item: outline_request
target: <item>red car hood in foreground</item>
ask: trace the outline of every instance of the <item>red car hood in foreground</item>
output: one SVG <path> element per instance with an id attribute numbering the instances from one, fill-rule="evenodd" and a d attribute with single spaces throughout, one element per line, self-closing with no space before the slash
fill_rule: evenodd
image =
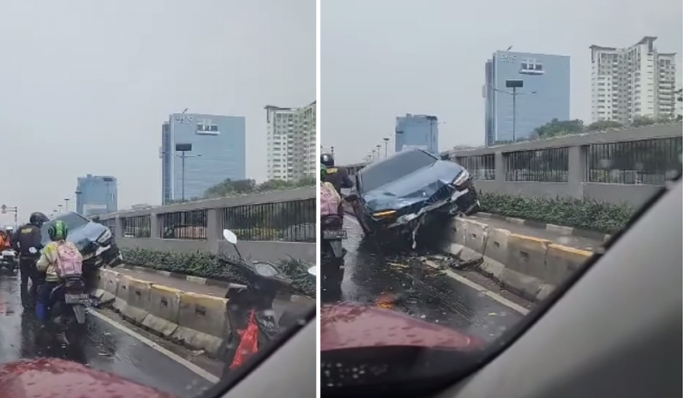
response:
<path id="1" fill-rule="evenodd" d="M 418 320 L 397 312 L 358 304 L 344 303 L 340 304 L 328 304 L 322 305 L 320 313 L 321 327 L 320 331 L 321 351 L 325 351 L 348 348 L 357 348 L 387 346 L 411 346 L 429 348 L 449 348 L 463 350 L 470 350 L 479 349 L 482 345 L 480 341 L 449 328 L 442 326 Z"/>
<path id="2" fill-rule="evenodd" d="M 84 365 L 55 358 L 41 358 L 5 364 L 0 367 L 0 398 L 122 398 L 175 398 L 175 397 L 121 378 L 105 372 L 92 369 Z"/>

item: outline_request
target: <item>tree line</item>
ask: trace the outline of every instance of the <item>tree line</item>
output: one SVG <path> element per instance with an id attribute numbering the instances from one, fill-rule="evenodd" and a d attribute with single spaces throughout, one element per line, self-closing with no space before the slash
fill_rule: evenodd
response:
<path id="1" fill-rule="evenodd" d="M 632 122 L 626 125 L 615 121 L 597 121 L 587 125 L 582 120 L 578 119 L 562 121 L 554 119 L 547 123 L 534 129 L 529 137 L 522 137 L 515 140 L 515 142 L 533 141 L 557 137 L 567 135 L 572 135 L 616 129 L 628 127 L 640 127 L 654 124 L 671 122 L 675 120 L 681 120 L 680 115 L 676 119 L 666 116 L 655 118 L 644 116 L 635 117 Z M 494 144 L 498 145 L 510 144 L 514 142 L 510 140 L 504 141 L 500 140 Z M 681 101 L 680 96 L 677 100 Z"/>
<path id="2" fill-rule="evenodd" d="M 211 199 L 224 197 L 239 196 L 276 191 L 288 190 L 305 187 L 314 186 L 316 181 L 314 176 L 305 176 L 297 180 L 287 181 L 274 179 L 258 184 L 253 179 L 235 180 L 227 179 L 207 189 L 202 197 L 195 197 L 185 200 L 173 200 L 166 203 L 171 204 L 183 203 L 206 199 Z"/>

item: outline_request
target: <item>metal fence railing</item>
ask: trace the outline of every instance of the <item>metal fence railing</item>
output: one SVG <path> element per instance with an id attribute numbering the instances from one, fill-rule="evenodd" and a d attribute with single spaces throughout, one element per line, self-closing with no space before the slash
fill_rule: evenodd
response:
<path id="1" fill-rule="evenodd" d="M 316 230 L 316 198 L 292 201 L 239 206 L 224 208 L 222 214 L 221 227 L 232 230 L 240 240 L 251 241 L 276 241 L 299 242 L 315 242 Z"/>
<path id="2" fill-rule="evenodd" d="M 144 215 L 142 216 L 135 216 L 122 218 L 121 221 L 122 233 L 124 237 L 131 238 L 147 238 L 151 237 L 151 223 L 149 215 Z"/>
<path id="3" fill-rule="evenodd" d="M 652 185 L 660 185 L 677 175 L 681 170 L 682 137 L 671 137 L 669 138 L 640 140 L 636 141 L 595 144 L 589 146 L 586 158 L 587 164 L 586 169 L 588 182 L 617 184 Z"/>
<path id="4" fill-rule="evenodd" d="M 505 145 L 467 149 L 456 149 L 441 153 L 442 159 L 456 161 L 468 170 L 474 179 L 501 182 L 531 182 L 586 183 L 643 185 L 661 185 L 681 172 L 682 139 L 681 134 L 682 123 L 678 121 L 635 127 L 628 127 L 606 131 L 556 137 Z M 352 176 L 369 163 L 360 163 L 346 166 Z M 501 192 L 509 192 L 509 187 L 486 184 L 487 190 L 501 189 Z M 576 173 L 570 178 L 570 163 Z M 496 167 L 500 174 L 496 175 Z"/>
<path id="5" fill-rule="evenodd" d="M 568 169 L 569 165 L 568 148 L 550 148 L 544 149 L 513 152 L 505 154 L 505 172 L 507 181 L 560 182 L 568 182 Z"/>
<path id="6" fill-rule="evenodd" d="M 166 239 L 180 239 L 203 240 L 207 239 L 207 215 L 208 211 L 205 208 L 200 210 L 195 210 L 167 213 L 158 215 L 159 225 L 159 237 Z"/>
<path id="7" fill-rule="evenodd" d="M 456 162 L 465 168 L 473 179 L 478 180 L 495 180 L 495 154 L 487 154 L 485 155 L 467 157 L 456 157 Z"/>

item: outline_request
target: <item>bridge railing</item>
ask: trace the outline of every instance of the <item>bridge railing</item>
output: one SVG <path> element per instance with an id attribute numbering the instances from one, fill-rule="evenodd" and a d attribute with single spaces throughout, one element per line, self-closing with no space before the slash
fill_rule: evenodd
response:
<path id="1" fill-rule="evenodd" d="M 218 253 L 223 229 L 230 229 L 238 236 L 240 250 L 254 259 L 265 261 L 274 261 L 288 256 L 315 261 L 316 190 L 313 186 L 294 190 L 273 192 L 246 196 L 214 199 L 135 210 L 123 211 L 100 216 L 100 222 L 109 227 L 115 235 L 119 246 L 126 248 L 142 248 L 166 251 L 205 251 Z"/>
<path id="2" fill-rule="evenodd" d="M 638 206 L 644 202 L 667 180 L 675 176 L 681 169 L 681 138 L 683 125 L 679 122 L 600 132 L 565 136 L 544 140 L 523 142 L 495 147 L 448 151 L 441 154 L 464 166 L 477 181 L 476 186 L 481 191 L 533 197 L 546 197 L 563 196 L 594 199 L 614 203 L 627 203 Z M 354 174 L 366 164 L 348 165 L 350 173 Z"/>

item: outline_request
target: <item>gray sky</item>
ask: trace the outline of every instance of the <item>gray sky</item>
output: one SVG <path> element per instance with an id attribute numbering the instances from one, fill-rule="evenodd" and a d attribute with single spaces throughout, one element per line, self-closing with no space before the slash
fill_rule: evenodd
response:
<path id="1" fill-rule="evenodd" d="M 0 203 L 20 207 L 21 222 L 34 210 L 51 211 L 67 197 L 75 198 L 76 178 L 87 173 L 116 176 L 119 180 L 119 207 L 124 208 L 136 203 L 160 203 L 161 164 L 158 154 L 161 138 L 161 124 L 170 114 L 189 107 L 191 112 L 245 116 L 247 129 L 247 175 L 258 180 L 266 179 L 266 138 L 265 105 L 304 106 L 315 99 L 315 0 L 202 0 L 186 1 L 164 0 L 129 0 L 103 1 L 81 0 L 40 1 L 22 0 L 3 3 L 0 19 L 0 115 L 3 161 L 12 171 L 3 175 Z M 11 217 L 0 215 L 0 222 L 7 223 Z"/>
<path id="2" fill-rule="evenodd" d="M 624 47 L 634 44 L 646 35 L 659 36 L 655 44 L 661 52 L 682 52 L 682 8 L 680 0 L 514 0 L 483 0 L 466 2 L 450 0 L 323 0 L 321 7 L 321 97 L 320 108 L 322 143 L 325 147 L 334 146 L 336 158 L 341 163 L 360 162 L 384 136 L 393 138 L 395 117 L 408 113 L 436 114 L 445 124 L 439 126 L 441 151 L 461 144 L 484 145 L 484 100 L 481 95 L 484 82 L 484 63 L 497 50 L 504 50 L 512 44 L 515 51 L 571 55 L 571 116 L 590 122 L 590 44 Z M 680 53 L 677 59 L 677 74 L 681 76 Z"/>

